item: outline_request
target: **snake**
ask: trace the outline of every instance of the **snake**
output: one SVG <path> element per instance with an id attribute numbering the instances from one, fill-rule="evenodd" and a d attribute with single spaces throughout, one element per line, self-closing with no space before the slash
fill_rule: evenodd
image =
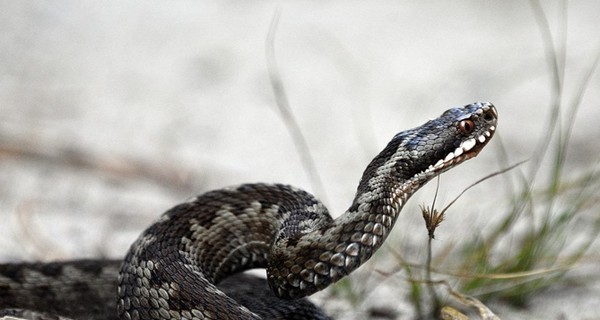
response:
<path id="1" fill-rule="evenodd" d="M 350 274 L 371 258 L 388 237 L 405 203 L 420 188 L 437 175 L 477 155 L 493 136 L 496 130 L 498 114 L 494 105 L 488 102 L 476 102 L 464 106 L 451 108 L 420 126 L 397 133 L 386 146 L 367 166 L 360 180 L 353 200 L 346 212 L 333 219 L 323 203 L 307 191 L 284 184 L 251 183 L 207 192 L 169 209 L 144 231 L 131 246 L 124 259 L 112 260 L 79 260 L 44 263 L 38 262 L 5 263 L 0 265 L 0 315 L 10 319 L 194 319 L 253 320 L 264 319 L 331 319 L 306 297 L 325 288 Z M 266 268 L 266 279 L 242 272 L 254 268 Z"/>

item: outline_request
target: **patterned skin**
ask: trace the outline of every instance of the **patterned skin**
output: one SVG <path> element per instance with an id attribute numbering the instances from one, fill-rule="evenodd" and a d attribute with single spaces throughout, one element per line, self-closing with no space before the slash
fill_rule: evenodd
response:
<path id="1" fill-rule="evenodd" d="M 324 313 L 303 297 L 323 289 L 352 272 L 369 259 L 387 238 L 403 206 L 411 195 L 435 176 L 477 155 L 493 136 L 497 122 L 497 111 L 491 103 L 479 102 L 459 108 L 449 109 L 439 117 L 416 128 L 398 133 L 367 167 L 360 181 L 355 198 L 347 211 L 336 219 L 332 219 L 324 205 L 309 193 L 287 185 L 275 184 L 245 184 L 237 187 L 212 191 L 176 206 L 165 213 L 138 238 L 123 261 L 77 261 L 52 264 L 53 271 L 48 271 L 45 264 L 16 264 L 0 265 L 0 310 L 5 309 L 4 313 L 24 317 L 33 309 L 47 314 L 37 319 L 58 319 L 54 315 L 91 319 L 329 319 Z M 267 268 L 268 288 L 264 280 L 237 275 L 233 281 L 229 276 L 251 268 Z M 69 273 L 72 279 L 64 282 L 65 273 Z"/>

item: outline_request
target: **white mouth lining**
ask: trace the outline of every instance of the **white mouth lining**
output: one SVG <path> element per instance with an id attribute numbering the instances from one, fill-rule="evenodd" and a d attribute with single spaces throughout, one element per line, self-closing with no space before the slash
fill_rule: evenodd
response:
<path id="1" fill-rule="evenodd" d="M 440 160 L 435 164 L 428 167 L 424 172 L 429 172 L 438 170 L 442 168 L 460 156 L 469 151 L 479 143 L 480 144 L 484 143 L 492 134 L 495 130 L 495 126 L 490 126 L 489 130 L 484 132 L 484 133 L 476 138 L 472 138 L 468 140 L 463 141 L 454 151 L 449 153 L 445 158 Z"/>

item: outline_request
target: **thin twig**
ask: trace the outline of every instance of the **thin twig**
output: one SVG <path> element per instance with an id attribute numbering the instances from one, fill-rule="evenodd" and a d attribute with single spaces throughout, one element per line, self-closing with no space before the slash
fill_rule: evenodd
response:
<path id="1" fill-rule="evenodd" d="M 52 241 L 41 232 L 34 226 L 32 217 L 35 204 L 34 200 L 22 201 L 17 207 L 16 210 L 17 223 L 22 235 L 19 238 L 20 243 L 25 246 L 27 245 L 33 252 L 34 257 L 39 258 L 44 261 L 50 260 L 63 259 L 68 256 L 66 253 L 57 246 L 51 244 Z"/>
<path id="2" fill-rule="evenodd" d="M 440 309 L 441 305 L 439 298 L 432 284 L 431 272 L 432 250 L 432 245 L 433 237 L 429 236 L 428 239 L 427 255 L 426 270 L 426 280 L 428 284 L 429 291 L 431 296 L 433 309 L 435 314 Z"/>
<path id="3" fill-rule="evenodd" d="M 467 191 L 478 184 L 484 181 L 493 177 L 504 173 L 511 170 L 524 163 L 528 161 L 529 160 L 523 160 L 504 169 L 497 171 L 486 176 L 478 180 L 462 190 L 462 192 L 445 207 L 441 212 L 441 214 L 444 214 L 450 206 L 451 206 Z"/>
<path id="4" fill-rule="evenodd" d="M 6 157 L 40 161 L 75 168 L 80 168 L 105 174 L 117 179 L 146 179 L 165 187 L 169 190 L 188 194 L 193 189 L 193 181 L 197 180 L 192 172 L 165 162 L 159 163 L 152 163 L 117 156 L 101 157 L 67 146 L 56 146 L 52 148 L 45 148 L 33 143 L 26 141 L 0 139 L 0 158 Z"/>
<path id="5" fill-rule="evenodd" d="M 275 12 L 269 28 L 268 35 L 266 41 L 266 53 L 267 67 L 277 106 L 280 112 L 281 117 L 292 139 L 300 158 L 302 164 L 308 176 L 310 182 L 315 191 L 324 202 L 327 202 L 326 192 L 306 140 L 290 106 L 277 64 L 274 49 L 274 42 L 275 34 L 281 13 L 279 7 Z"/>
<path id="6" fill-rule="evenodd" d="M 432 281 L 431 275 L 432 261 L 432 242 L 434 238 L 434 233 L 435 229 L 439 223 L 433 223 L 433 219 L 435 218 L 437 213 L 435 207 L 435 203 L 438 195 L 440 183 L 440 177 L 438 174 L 437 178 L 436 189 L 432 203 L 430 212 L 427 212 L 426 208 L 422 208 L 423 214 L 426 219 L 426 224 L 428 231 L 427 259 L 426 262 L 425 279 L 428 283 L 428 287 L 432 301 L 432 305 L 435 312 L 433 313 L 437 313 L 437 311 L 440 307 L 440 302 L 434 287 L 431 283 Z"/>

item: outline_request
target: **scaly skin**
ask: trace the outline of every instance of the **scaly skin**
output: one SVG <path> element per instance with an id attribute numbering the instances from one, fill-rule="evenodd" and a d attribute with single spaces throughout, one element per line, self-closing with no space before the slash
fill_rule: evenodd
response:
<path id="1" fill-rule="evenodd" d="M 352 272 L 369 259 L 383 243 L 391 231 L 403 206 L 411 195 L 435 176 L 477 155 L 495 133 L 498 113 L 490 103 L 482 102 L 448 110 L 439 117 L 416 128 L 398 133 L 366 169 L 360 181 L 355 198 L 347 211 L 336 219 L 332 219 L 324 205 L 309 193 L 290 186 L 277 184 L 245 184 L 237 187 L 208 192 L 173 208 L 162 215 L 160 219 L 147 229 L 131 247 L 122 265 L 117 283 L 107 280 L 104 287 L 117 288 L 117 311 L 119 319 L 328 319 L 318 308 L 301 298 L 323 289 Z M 270 291 L 264 282 L 246 278 L 253 286 L 248 288 L 237 282 L 228 280 L 226 288 L 218 288 L 217 284 L 234 273 L 257 267 L 266 268 Z M 0 292 L 25 294 L 25 278 L 14 275 L 15 265 L 11 269 L 0 265 Z M 114 313 L 87 315 L 66 310 L 39 308 L 35 310 L 75 317 L 110 319 Z M 5 302 L 0 294 L 0 308 L 15 308 L 34 309 L 45 304 L 21 305 Z M 114 269 L 117 261 L 105 265 Z M 73 267 L 82 262 L 70 262 Z M 8 269 L 14 272 L 7 276 Z M 2 283 L 12 282 L 10 286 Z"/>

